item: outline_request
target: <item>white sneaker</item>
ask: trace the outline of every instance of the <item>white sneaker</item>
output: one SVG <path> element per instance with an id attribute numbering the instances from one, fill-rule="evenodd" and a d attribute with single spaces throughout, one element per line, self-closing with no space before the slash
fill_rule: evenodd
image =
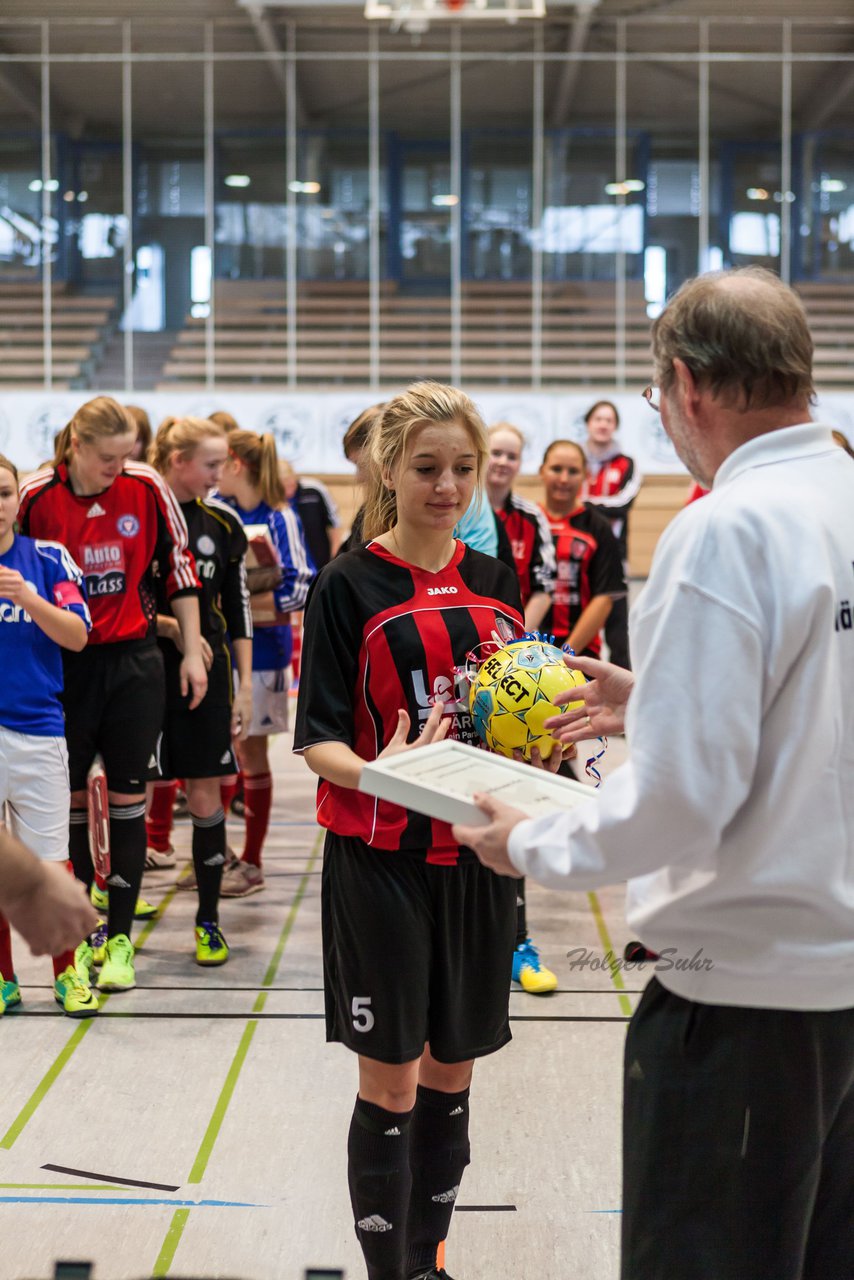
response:
<path id="1" fill-rule="evenodd" d="M 169 849 L 165 852 L 156 850 L 150 847 L 146 848 L 145 870 L 150 871 L 173 869 L 176 865 L 176 857 L 174 849 L 170 843 Z"/>

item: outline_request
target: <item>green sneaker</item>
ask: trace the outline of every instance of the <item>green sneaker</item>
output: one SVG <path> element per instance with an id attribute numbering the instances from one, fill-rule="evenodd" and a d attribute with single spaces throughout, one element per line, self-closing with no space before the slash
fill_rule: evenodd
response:
<path id="1" fill-rule="evenodd" d="M 55 979 L 54 988 L 55 998 L 69 1016 L 76 1017 L 89 1017 L 98 1011 L 99 1003 L 87 980 L 83 979 L 75 966 L 69 966 Z"/>
<path id="2" fill-rule="evenodd" d="M 93 906 L 100 912 L 107 913 L 109 904 L 109 898 L 108 889 L 101 890 L 93 880 L 90 892 L 90 899 Z"/>
<path id="3" fill-rule="evenodd" d="M 109 906 L 109 890 L 100 890 L 94 882 L 90 891 L 90 899 L 94 908 L 107 914 Z M 137 900 L 134 915 L 135 920 L 147 920 L 156 916 L 159 908 L 139 896 Z"/>
<path id="4" fill-rule="evenodd" d="M 134 948 L 127 935 L 117 934 L 106 942 L 106 954 L 97 983 L 98 989 L 102 991 L 123 991 L 132 989 L 135 985 L 134 958 Z"/>
<path id="5" fill-rule="evenodd" d="M 21 1004 L 22 1000 L 19 984 L 13 973 L 11 980 L 5 980 L 0 972 L 0 1017 L 9 1009 Z"/>
<path id="6" fill-rule="evenodd" d="M 91 937 L 80 942 L 74 952 L 74 968 L 79 978 L 85 983 L 91 983 L 91 973 L 94 966 L 94 950 L 91 944 Z"/>
<path id="7" fill-rule="evenodd" d="M 106 922 L 102 920 L 98 924 L 96 928 L 89 937 L 89 943 L 93 951 L 92 962 L 94 967 L 98 967 L 102 966 L 106 957 L 106 946 L 108 938 L 108 931 Z"/>
<path id="8" fill-rule="evenodd" d="M 195 927 L 196 951 L 195 959 L 197 964 L 204 966 L 216 966 L 224 964 L 229 959 L 229 948 L 218 924 L 214 922 L 205 922 Z"/>

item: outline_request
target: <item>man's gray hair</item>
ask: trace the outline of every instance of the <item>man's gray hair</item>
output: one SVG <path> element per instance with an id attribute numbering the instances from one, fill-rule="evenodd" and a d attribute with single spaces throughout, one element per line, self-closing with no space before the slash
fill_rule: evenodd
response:
<path id="1" fill-rule="evenodd" d="M 673 359 L 680 357 L 700 385 L 743 408 L 764 408 L 794 400 L 812 401 L 815 396 L 812 372 L 813 343 L 802 303 L 795 293 L 772 273 L 762 268 L 750 267 L 703 275 L 684 283 L 652 326 L 652 344 L 657 384 L 666 392 L 674 381 Z"/>

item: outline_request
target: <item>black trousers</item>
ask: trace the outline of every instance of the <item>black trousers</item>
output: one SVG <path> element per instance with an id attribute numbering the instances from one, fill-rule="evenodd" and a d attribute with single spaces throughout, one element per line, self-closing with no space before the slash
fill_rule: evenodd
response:
<path id="1" fill-rule="evenodd" d="M 614 601 L 611 610 L 605 623 L 605 640 L 609 650 L 609 657 L 611 662 L 626 669 L 631 669 L 629 641 L 628 612 L 628 599 L 624 597 Z"/>
<path id="2" fill-rule="evenodd" d="M 653 977 L 630 1024 L 625 1051 L 623 1153 L 622 1280 L 851 1280 L 854 1275 L 854 1009 L 818 1012 L 704 1005 L 676 997 Z"/>

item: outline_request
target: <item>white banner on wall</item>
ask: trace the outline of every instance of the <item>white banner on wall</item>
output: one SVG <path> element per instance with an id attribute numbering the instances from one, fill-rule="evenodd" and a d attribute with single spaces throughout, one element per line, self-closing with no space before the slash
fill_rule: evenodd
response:
<path id="1" fill-rule="evenodd" d="M 343 456 L 341 441 L 348 424 L 375 399 L 370 390 L 342 392 L 267 393 L 247 391 L 148 393 L 107 392 L 121 401 L 137 404 L 148 410 L 154 428 L 168 413 L 204 416 L 216 410 L 227 410 L 246 430 L 274 433 L 279 453 L 303 473 L 349 474 L 350 468 Z M 496 421 L 511 421 L 523 431 L 527 440 L 522 472 L 535 474 L 548 442 L 562 437 L 583 442 L 586 436 L 584 416 L 597 399 L 607 398 L 617 406 L 621 419 L 620 438 L 624 451 L 635 459 L 643 474 L 686 474 L 662 426 L 659 414 L 647 406 L 638 393 L 527 393 L 518 391 L 471 393 L 488 426 Z M 54 437 L 90 394 L 86 392 L 32 392 L 9 392 L 0 397 L 0 451 L 25 472 L 52 458 Z M 830 393 L 822 396 L 812 416 L 839 429 L 854 441 L 854 393 Z"/>

